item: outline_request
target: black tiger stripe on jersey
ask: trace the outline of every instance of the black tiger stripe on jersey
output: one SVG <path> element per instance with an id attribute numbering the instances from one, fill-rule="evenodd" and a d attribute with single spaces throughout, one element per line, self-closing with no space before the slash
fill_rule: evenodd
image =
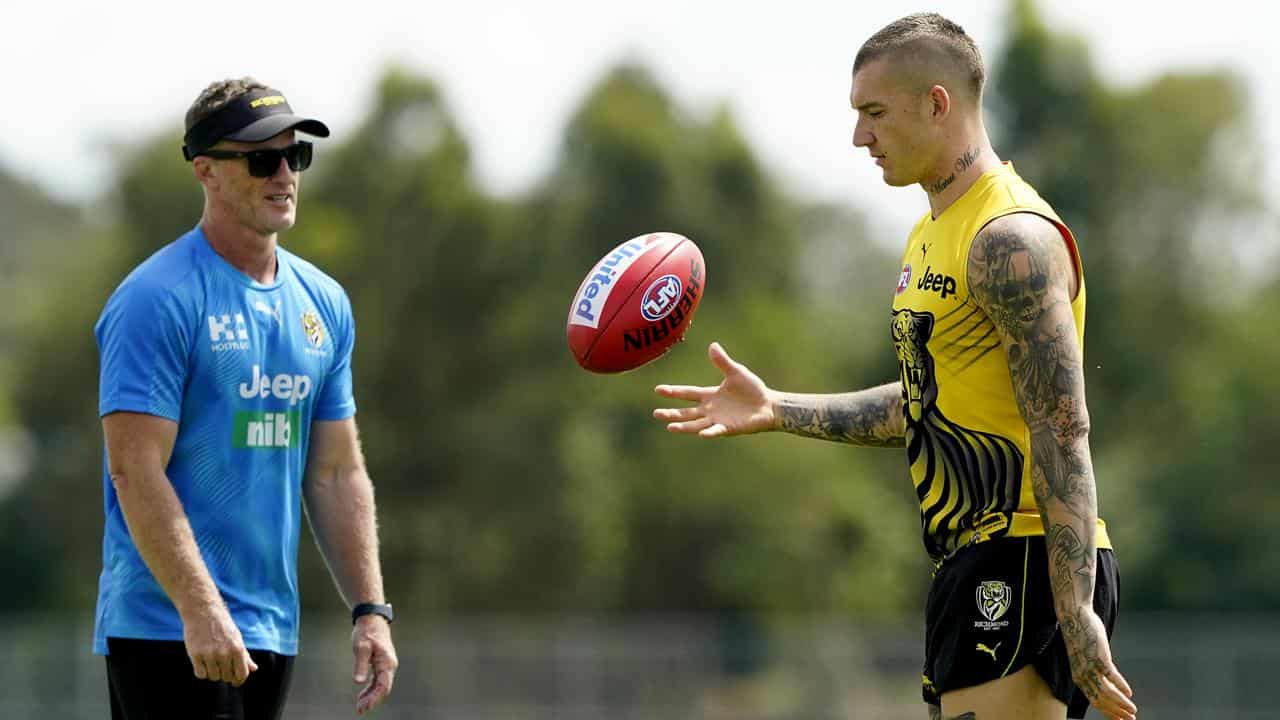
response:
<path id="1" fill-rule="evenodd" d="M 913 467 L 925 464 L 916 488 L 922 511 L 922 529 L 927 550 L 936 557 L 945 556 L 956 549 L 963 521 L 995 512 L 1006 513 L 1017 509 L 1024 457 L 1012 441 L 996 435 L 970 430 L 950 421 L 934 405 L 926 407 L 921 423 L 908 423 L 908 460 Z M 928 500 L 936 494 L 935 501 Z"/>
<path id="2" fill-rule="evenodd" d="M 935 342 L 941 343 L 937 351 L 938 355 L 953 365 L 958 365 L 957 374 L 961 373 L 983 358 L 986 354 L 1000 347 L 999 339 L 993 337 L 995 330 L 994 324 L 983 321 L 987 318 L 976 306 L 966 299 L 965 303 L 937 321 L 938 330 L 934 337 Z M 969 312 L 947 327 L 942 327 L 946 320 L 967 308 Z M 979 330 L 983 330 L 981 337 L 973 338 L 973 334 Z M 946 337 L 961 330 L 960 334 L 952 338 Z"/>

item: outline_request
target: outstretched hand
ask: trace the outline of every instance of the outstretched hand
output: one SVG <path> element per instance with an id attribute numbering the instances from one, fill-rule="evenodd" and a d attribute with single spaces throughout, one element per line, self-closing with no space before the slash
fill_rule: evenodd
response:
<path id="1" fill-rule="evenodd" d="M 723 380 L 718 386 L 710 387 L 682 385 L 657 385 L 654 392 L 664 397 L 695 402 L 696 406 L 690 407 L 654 409 L 653 415 L 656 419 L 667 422 L 667 430 L 678 433 L 696 433 L 701 437 L 708 438 L 753 433 L 775 429 L 775 417 L 770 390 L 763 381 L 745 366 L 733 360 L 718 343 L 712 343 L 708 349 L 709 360 L 723 373 Z"/>

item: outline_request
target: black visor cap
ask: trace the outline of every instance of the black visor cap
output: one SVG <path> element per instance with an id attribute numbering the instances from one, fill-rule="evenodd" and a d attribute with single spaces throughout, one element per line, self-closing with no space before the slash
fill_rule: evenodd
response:
<path id="1" fill-rule="evenodd" d="M 317 120 L 294 115 L 285 98 L 277 90 L 259 89 L 238 97 L 187 129 L 184 137 L 183 156 L 189 161 L 221 140 L 230 140 L 244 142 L 261 142 L 288 130 L 293 129 L 318 137 L 328 137 L 331 133 L 325 124 Z"/>

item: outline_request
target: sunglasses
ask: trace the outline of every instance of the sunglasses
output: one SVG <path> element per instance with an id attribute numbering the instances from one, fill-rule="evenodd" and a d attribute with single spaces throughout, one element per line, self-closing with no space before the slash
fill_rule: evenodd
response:
<path id="1" fill-rule="evenodd" d="M 282 158 L 286 161 L 289 168 L 295 172 L 303 171 L 310 167 L 313 155 L 312 142 L 300 141 L 284 148 L 247 151 L 217 150 L 206 150 L 197 154 L 216 159 L 247 159 L 248 171 L 252 177 L 265 178 L 273 176 L 279 167 Z"/>

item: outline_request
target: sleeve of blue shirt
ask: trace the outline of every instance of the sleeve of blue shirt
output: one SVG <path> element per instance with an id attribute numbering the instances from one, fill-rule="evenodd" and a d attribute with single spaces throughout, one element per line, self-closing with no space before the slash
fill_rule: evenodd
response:
<path id="1" fill-rule="evenodd" d="M 117 411 L 144 413 L 179 421 L 188 365 L 188 350 L 193 331 L 190 320 L 182 310 L 175 295 L 166 289 L 144 281 L 124 283 L 109 299 L 95 327 L 95 333 L 100 355 L 99 413 L 104 416 Z"/>
<path id="2" fill-rule="evenodd" d="M 346 293 L 342 292 L 332 339 L 334 351 L 334 358 L 316 406 L 314 419 L 321 421 L 341 420 L 354 416 L 356 411 L 353 389 L 351 362 L 355 339 L 355 332 L 352 308 Z"/>

